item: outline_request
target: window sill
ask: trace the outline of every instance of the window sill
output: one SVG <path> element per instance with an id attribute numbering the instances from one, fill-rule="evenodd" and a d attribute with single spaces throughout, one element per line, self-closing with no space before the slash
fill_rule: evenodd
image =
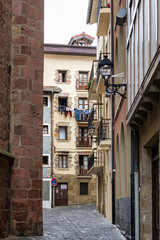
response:
<path id="1" fill-rule="evenodd" d="M 57 170 L 69 171 L 69 168 L 57 168 Z"/>

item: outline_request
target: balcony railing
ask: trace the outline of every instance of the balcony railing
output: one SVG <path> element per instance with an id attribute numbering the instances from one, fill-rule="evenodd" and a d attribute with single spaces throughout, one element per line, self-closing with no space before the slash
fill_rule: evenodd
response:
<path id="1" fill-rule="evenodd" d="M 98 157 L 98 154 L 97 149 L 94 149 L 92 153 L 89 157 L 88 162 L 88 171 L 92 168 L 94 168 L 94 173 L 97 173 L 101 171 L 101 169 L 99 168 L 103 167 L 104 163 L 103 159 L 101 158 L 103 157 Z"/>
<path id="2" fill-rule="evenodd" d="M 76 82 L 76 89 L 79 90 L 89 90 L 87 89 L 88 81 L 89 80 L 83 80 L 77 79 Z"/>
<path id="3" fill-rule="evenodd" d="M 88 122 L 89 112 L 91 112 L 87 109 L 83 110 L 85 109 L 75 109 L 75 115 L 76 121 L 80 122 L 78 121 L 83 122 Z"/>
<path id="4" fill-rule="evenodd" d="M 109 119 L 102 119 L 97 130 L 97 137 L 98 145 L 100 144 L 101 140 L 104 140 L 111 139 L 111 120 Z"/>
<path id="5" fill-rule="evenodd" d="M 79 147 L 91 147 L 91 142 L 88 136 L 83 136 L 81 137 L 82 136 L 76 138 L 76 146 Z"/>
<path id="6" fill-rule="evenodd" d="M 94 103 L 91 109 L 89 116 L 88 123 L 88 128 L 92 123 L 93 121 L 97 121 L 101 119 L 103 116 L 103 103 Z"/>
<path id="7" fill-rule="evenodd" d="M 98 64 L 98 60 L 93 60 L 91 71 L 89 82 L 90 84 L 89 85 L 88 92 L 90 87 L 90 86 L 92 82 L 92 79 L 95 77 L 97 77 L 97 70 Z"/>
<path id="8" fill-rule="evenodd" d="M 82 165 L 80 166 L 79 167 L 79 175 L 82 176 L 86 176 L 87 174 L 87 168 L 86 168 Z"/>

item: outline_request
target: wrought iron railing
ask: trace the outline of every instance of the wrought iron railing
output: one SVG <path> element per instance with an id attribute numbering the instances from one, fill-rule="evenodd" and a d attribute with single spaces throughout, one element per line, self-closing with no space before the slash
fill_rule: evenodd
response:
<path id="1" fill-rule="evenodd" d="M 79 147 L 91 147 L 91 142 L 89 137 L 87 136 L 81 136 L 83 137 L 80 136 L 76 138 L 76 146 Z"/>
<path id="2" fill-rule="evenodd" d="M 93 166 L 96 167 L 100 167 L 104 165 L 104 162 L 102 156 L 99 155 L 101 154 L 98 155 L 97 149 L 93 149 L 93 151 L 91 155 L 89 156 L 88 161 L 88 172 Z"/>
<path id="3" fill-rule="evenodd" d="M 87 168 L 86 168 L 82 165 L 80 165 L 79 168 L 79 175 L 81 176 L 83 176 L 87 175 Z"/>
<path id="4" fill-rule="evenodd" d="M 95 119 L 95 121 L 101 119 L 103 116 L 103 103 L 94 103 L 91 109 L 89 116 L 88 123 L 88 127 L 89 127 Z"/>
<path id="5" fill-rule="evenodd" d="M 96 77 L 97 76 L 97 72 L 98 60 L 93 60 L 91 71 L 89 82 L 89 85 L 91 85 L 91 84 L 93 77 Z M 90 87 L 90 86 L 88 88 L 88 92 Z"/>
<path id="6" fill-rule="evenodd" d="M 111 138 L 111 120 L 109 119 L 102 119 L 97 130 L 97 139 L 98 145 L 100 144 L 101 140 L 106 140 Z"/>

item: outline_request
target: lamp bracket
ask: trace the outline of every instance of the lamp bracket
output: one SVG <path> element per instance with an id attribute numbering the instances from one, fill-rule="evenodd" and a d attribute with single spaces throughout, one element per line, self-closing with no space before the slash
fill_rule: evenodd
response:
<path id="1" fill-rule="evenodd" d="M 127 84 L 110 84 L 106 83 L 106 92 L 111 94 L 115 94 L 113 95 L 118 94 L 122 97 L 125 98 L 127 98 L 123 95 L 125 94 L 122 94 L 120 91 L 119 93 L 119 89 L 122 87 L 125 87 L 126 89 Z"/>

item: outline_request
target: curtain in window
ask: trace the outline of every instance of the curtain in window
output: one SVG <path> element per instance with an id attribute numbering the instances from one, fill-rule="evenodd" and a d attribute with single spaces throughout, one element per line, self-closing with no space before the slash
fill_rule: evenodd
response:
<path id="1" fill-rule="evenodd" d="M 86 156 L 84 156 L 84 169 L 87 169 L 88 165 L 88 157 Z"/>
<path id="2" fill-rule="evenodd" d="M 64 127 L 59 127 L 59 139 L 66 139 L 66 128 Z"/>
<path id="3" fill-rule="evenodd" d="M 67 156 L 63 156 L 63 168 L 66 168 L 67 166 Z"/>

